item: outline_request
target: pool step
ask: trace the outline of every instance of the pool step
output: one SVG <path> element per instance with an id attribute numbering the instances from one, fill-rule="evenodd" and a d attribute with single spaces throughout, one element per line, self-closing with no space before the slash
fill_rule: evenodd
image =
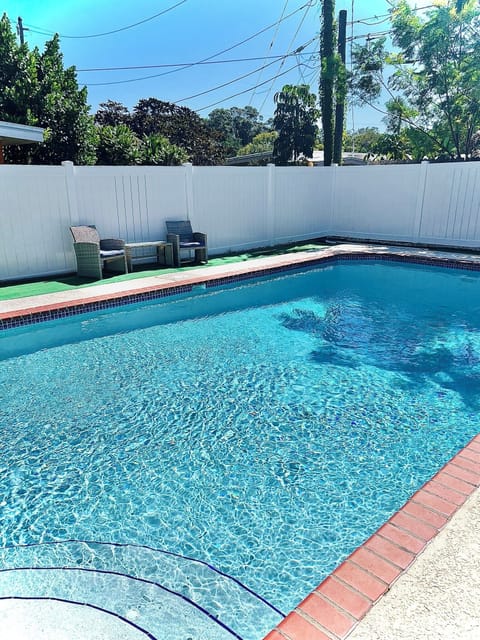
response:
<path id="1" fill-rule="evenodd" d="M 27 599 L 31 602 L 49 599 L 59 602 L 88 606 L 109 615 L 113 615 L 127 627 L 139 630 L 154 639 L 167 637 L 171 640 L 230 640 L 234 638 L 245 640 L 256 640 L 281 620 L 282 614 L 262 598 L 233 578 L 203 562 L 144 546 L 75 541 L 0 548 L 0 599 Z"/>

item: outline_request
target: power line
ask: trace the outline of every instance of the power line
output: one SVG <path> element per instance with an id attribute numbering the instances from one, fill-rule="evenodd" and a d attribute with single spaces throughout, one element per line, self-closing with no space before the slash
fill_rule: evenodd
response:
<path id="1" fill-rule="evenodd" d="M 80 39 L 95 38 L 113 34 L 128 30 L 135 27 L 150 21 L 174 9 L 187 2 L 187 0 L 180 0 L 179 2 L 147 18 L 120 28 L 101 33 L 85 35 L 67 35 L 59 34 L 61 38 L 76 39 Z M 54 32 L 37 27 L 29 24 L 29 29 L 32 33 L 36 33 L 42 35 L 52 35 L 57 32 Z"/>
<path id="2" fill-rule="evenodd" d="M 267 84 L 272 80 L 274 80 L 281 76 L 285 75 L 295 69 L 298 65 L 295 65 L 283 72 L 257 85 L 244 90 L 215 102 L 205 106 L 199 109 L 196 109 L 196 112 L 205 110 L 211 107 L 224 102 L 240 95 L 247 93 L 260 86 Z"/>
<path id="3" fill-rule="evenodd" d="M 274 27 L 278 22 L 278 20 L 241 41 L 208 57 L 185 66 L 158 74 L 120 81 L 105 82 L 99 83 L 90 83 L 86 86 L 102 86 L 127 83 L 139 81 L 153 78 L 160 77 L 181 71 L 202 64 L 220 56 L 242 45 Z M 306 7 L 311 5 L 311 1 L 309 1 L 283 18 L 282 21 L 288 19 Z"/>
<path id="4" fill-rule="evenodd" d="M 232 63 L 274 59 L 278 59 L 290 56 L 299 55 L 298 53 L 294 52 L 292 53 L 282 54 L 267 56 L 250 57 L 220 60 L 200 62 L 170 63 L 151 65 L 125 66 L 121 67 L 113 67 L 76 69 L 77 72 L 91 72 L 112 71 L 131 70 L 144 69 L 163 68 L 180 67 L 196 65 L 206 65 Z M 309 51 L 301 54 L 302 55 L 308 55 Z"/>
<path id="5" fill-rule="evenodd" d="M 263 70 L 268 67 L 277 62 L 277 59 L 254 70 L 236 78 L 210 89 L 205 90 L 199 93 L 182 98 L 174 101 L 175 103 L 182 102 L 213 92 L 219 89 L 230 85 L 256 73 Z M 289 56 L 294 55 L 299 55 L 294 53 L 283 56 L 284 59 Z M 311 43 L 312 40 L 303 45 L 304 47 Z M 258 82 L 256 86 L 262 86 Z M 297 65 L 299 64 L 297 61 Z"/>
<path id="6" fill-rule="evenodd" d="M 307 6 L 305 11 L 295 33 L 290 43 L 288 48 L 289 52 L 292 45 L 300 30 L 304 22 L 311 7 L 315 5 L 312 3 Z M 274 83 L 278 75 L 272 79 L 272 81 L 269 90 L 265 96 L 263 101 L 259 110 L 261 112 L 263 109 L 270 93 Z M 278 70 L 280 72 L 285 62 L 285 59 L 283 59 Z"/>
<path id="7" fill-rule="evenodd" d="M 279 28 L 281 22 L 284 14 L 287 8 L 287 7 L 289 0 L 285 0 L 285 3 L 283 8 L 279 19 L 277 23 L 276 28 L 269 46 L 268 51 L 271 51 L 275 41 Z M 250 107 L 255 95 L 255 91 L 254 91 L 251 96 L 248 104 Z M 256 82 L 260 82 L 262 74 L 262 72 L 260 72 L 258 77 Z M 267 59 L 267 56 L 264 58 Z"/>

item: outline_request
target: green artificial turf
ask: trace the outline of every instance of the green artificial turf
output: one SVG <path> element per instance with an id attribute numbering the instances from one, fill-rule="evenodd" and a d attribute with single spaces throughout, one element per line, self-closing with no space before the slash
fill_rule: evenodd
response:
<path id="1" fill-rule="evenodd" d="M 185 266 L 180 269 L 176 268 L 159 268 L 149 269 L 150 264 L 141 267 L 137 266 L 133 273 L 110 276 L 110 274 L 102 280 L 93 280 L 85 278 L 81 278 L 76 275 L 61 276 L 40 280 L 21 282 L 0 285 L 0 301 L 51 293 L 94 286 L 105 283 L 120 282 L 157 275 L 206 267 L 206 265 L 199 265 Z M 229 255 L 211 258 L 207 266 L 224 265 L 275 255 L 294 253 L 301 251 L 316 250 L 327 247 L 327 245 L 313 242 L 290 245 L 285 245 L 248 251 L 241 254 Z"/>

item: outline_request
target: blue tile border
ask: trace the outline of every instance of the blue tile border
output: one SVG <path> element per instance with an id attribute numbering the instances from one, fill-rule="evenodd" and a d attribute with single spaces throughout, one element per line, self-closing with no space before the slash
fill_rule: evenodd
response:
<path id="1" fill-rule="evenodd" d="M 80 303 L 66 307 L 61 307 L 51 310 L 28 313 L 24 315 L 0 320 L 0 331 L 78 315 L 86 313 L 115 308 L 190 292 L 199 285 L 203 285 L 207 288 L 211 288 L 267 276 L 279 273 L 310 268 L 316 266 L 332 264 L 348 261 L 376 261 L 399 262 L 473 271 L 480 271 L 480 262 L 478 263 L 437 256 L 416 256 L 395 254 L 352 252 L 352 253 L 329 256 L 319 256 L 303 262 L 294 262 L 286 265 L 267 267 L 244 273 L 226 276 L 191 284 L 166 286 L 166 288 L 158 289 L 92 302 Z"/>

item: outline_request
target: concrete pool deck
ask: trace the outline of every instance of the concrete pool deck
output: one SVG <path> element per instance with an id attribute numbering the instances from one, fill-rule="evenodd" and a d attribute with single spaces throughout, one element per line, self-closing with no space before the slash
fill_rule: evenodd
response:
<path id="1" fill-rule="evenodd" d="M 355 640 L 440 640 L 453 638 L 467 640 L 480 637 L 480 542 L 480 435 L 475 438 L 423 487 L 382 527 L 346 560 L 267 636 L 268 640 L 337 640 L 349 637 Z M 278 269 L 316 264 L 332 258 L 377 257 L 468 268 L 480 270 L 480 255 L 465 252 L 372 244 L 344 244 L 287 255 L 270 256 L 222 266 L 207 266 L 196 270 L 157 275 L 118 283 L 103 282 L 93 287 L 2 301 L 0 305 L 0 324 L 25 318 L 66 308 L 72 308 L 79 313 L 89 305 L 150 292 L 245 276 L 249 274 L 265 275 Z"/>

